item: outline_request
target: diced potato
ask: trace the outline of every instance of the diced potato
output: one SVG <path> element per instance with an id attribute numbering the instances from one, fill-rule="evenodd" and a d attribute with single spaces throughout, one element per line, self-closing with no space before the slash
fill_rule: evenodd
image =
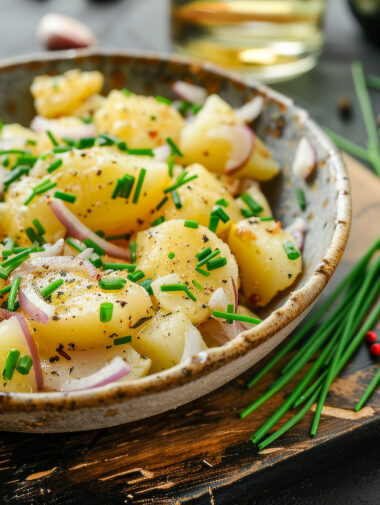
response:
<path id="1" fill-rule="evenodd" d="M 301 256 L 293 260 L 289 259 L 283 245 L 285 241 L 290 241 L 296 247 L 292 236 L 280 228 L 280 224 L 273 221 L 264 222 L 251 218 L 232 225 L 230 230 L 228 242 L 239 266 L 244 294 L 260 307 L 266 305 L 277 293 L 293 284 L 302 269 L 302 263 Z"/>
<path id="2" fill-rule="evenodd" d="M 270 206 L 264 194 L 261 190 L 259 184 L 254 183 L 243 193 L 247 193 L 263 210 L 256 215 L 263 217 L 272 217 L 272 214 Z M 247 205 L 240 197 L 235 200 L 237 205 L 238 205 L 240 209 L 248 209 Z"/>
<path id="3" fill-rule="evenodd" d="M 16 239 L 22 245 L 30 243 L 23 230 L 32 225 L 33 219 L 38 218 L 46 230 L 45 240 L 53 242 L 62 236 L 64 229 L 48 207 L 48 203 L 57 189 L 77 196 L 76 202 L 67 204 L 72 212 L 87 226 L 95 231 L 100 229 L 108 235 L 128 232 L 150 226 L 151 214 L 163 196 L 163 190 L 170 182 L 167 165 L 145 156 L 130 156 L 110 148 L 98 147 L 84 150 L 75 150 L 61 154 L 54 159 L 62 159 L 62 165 L 51 174 L 47 174 L 46 169 L 52 162 L 53 158 L 38 161 L 29 176 L 11 185 L 5 197 L 6 205 L 0 212 L 0 218 L 4 219 L 4 228 L 6 233 Z M 135 182 L 129 198 L 111 198 L 118 179 L 126 174 L 134 176 Z M 23 205 L 35 186 L 41 182 L 43 176 L 57 183 L 56 187 L 34 198 L 27 206 Z M 147 170 L 138 202 L 132 201 L 138 177 L 142 168 Z"/>
<path id="4" fill-rule="evenodd" d="M 10 319 L 0 322 L 0 373 L 2 373 L 9 351 L 15 349 L 20 352 L 20 357 L 24 355 L 30 356 L 30 351 L 20 326 L 16 317 L 11 317 Z M 34 367 L 33 364 L 28 374 L 24 375 L 15 370 L 11 380 L 5 381 L 1 376 L 0 385 L 0 391 L 11 392 L 33 392 L 37 390 L 36 381 L 34 371 Z"/>
<path id="5" fill-rule="evenodd" d="M 79 379 L 91 375 L 102 368 L 117 356 L 121 356 L 125 362 L 129 364 L 131 368 L 130 372 L 122 381 L 131 381 L 145 376 L 148 372 L 151 365 L 151 359 L 142 356 L 129 344 L 113 346 L 113 339 L 109 339 L 109 345 L 86 350 L 82 351 L 69 348 L 66 352 L 71 359 L 69 360 L 57 354 L 54 360 L 42 360 L 42 366 L 45 389 L 51 391 L 60 391 L 64 383 L 73 379 Z"/>
<path id="6" fill-rule="evenodd" d="M 232 150 L 231 142 L 225 138 L 217 138 L 208 134 L 211 130 L 222 125 L 244 124 L 242 120 L 237 116 L 231 106 L 229 105 L 217 95 L 210 95 L 200 111 L 193 120 L 186 125 L 182 132 L 180 146 L 184 158 L 176 160 L 180 163 L 189 164 L 196 162 L 200 163 L 213 172 L 224 173 L 226 164 Z M 262 181 L 272 179 L 279 171 L 279 165 L 272 157 L 268 149 L 259 138 L 255 136 L 252 154 L 246 164 L 237 172 L 236 176 L 247 176 Z"/>
<path id="7" fill-rule="evenodd" d="M 200 350 L 203 350 L 207 348 L 203 341 L 202 337 L 195 334 L 196 329 L 186 315 L 180 312 L 168 314 L 157 313 L 152 319 L 133 340 L 134 347 L 142 354 L 149 357 L 152 362 L 151 371 L 152 373 L 164 370 L 180 363 L 184 352 L 186 335 L 199 338 L 201 343 Z"/>
<path id="8" fill-rule="evenodd" d="M 104 79 L 102 74 L 97 71 L 87 72 L 83 72 L 77 69 L 72 69 L 61 75 L 52 77 L 47 75 L 43 75 L 35 77 L 30 89 L 33 96 L 36 110 L 38 114 L 44 117 L 51 118 L 72 114 L 77 109 L 92 95 L 100 92 L 103 86 Z"/>
<path id="9" fill-rule="evenodd" d="M 197 163 L 186 168 L 187 178 L 197 174 L 197 178 L 177 189 L 182 205 L 181 209 L 177 209 L 171 197 L 164 206 L 156 212 L 152 219 L 164 215 L 166 220 L 173 219 L 189 219 L 196 220 L 201 224 L 208 227 L 210 222 L 210 214 L 218 200 L 223 199 L 227 201 L 229 207 L 222 207 L 225 212 L 230 218 L 229 222 L 224 223 L 220 220 L 216 231 L 218 235 L 224 235 L 228 230 L 233 221 L 238 221 L 242 218 L 237 205 L 224 185 L 218 179 L 215 175 L 209 172 L 202 166 Z"/>
<path id="10" fill-rule="evenodd" d="M 211 309 L 207 305 L 214 291 L 219 287 L 223 287 L 229 299 L 233 304 L 234 294 L 232 281 L 238 284 L 238 269 L 235 259 L 231 253 L 228 245 L 221 240 L 210 230 L 202 226 L 196 229 L 184 226 L 184 220 L 172 220 L 137 234 L 137 268 L 142 270 L 148 278 L 156 279 L 173 273 L 178 275 L 182 284 L 186 284 L 191 293 L 196 297 L 196 301 L 191 300 L 183 291 L 168 292 L 167 296 L 171 299 L 170 310 L 175 306 L 177 311 L 182 311 L 194 324 L 198 324 L 211 314 Z M 217 248 L 221 251 L 217 257 L 224 257 L 227 261 L 225 266 L 211 270 L 209 276 L 205 276 L 195 270 L 198 260 L 195 255 L 209 246 L 214 252 Z M 198 290 L 193 283 L 194 279 L 202 285 L 203 291 Z M 168 253 L 174 253 L 174 257 L 170 258 Z M 207 265 L 202 267 L 207 273 Z"/>
<path id="11" fill-rule="evenodd" d="M 38 292 L 52 282 L 58 279 L 64 279 L 63 285 L 53 292 L 48 307 L 53 308 L 53 314 L 46 325 L 29 318 L 32 332 L 40 346 L 41 353 L 47 358 L 56 354 L 55 349 L 62 345 L 66 352 L 74 345 L 76 349 L 85 349 L 108 344 L 115 338 L 135 334 L 138 330 L 132 327 L 151 315 L 152 311 L 151 300 L 146 290 L 137 284 L 127 280 L 125 285 L 122 289 L 114 290 L 105 290 L 101 289 L 96 279 L 89 277 L 86 271 L 66 271 L 62 266 L 62 272 L 45 268 L 43 261 L 40 268 L 22 277 L 20 288 L 24 290 L 33 289 Z M 112 319 L 107 322 L 100 322 L 100 307 L 102 303 L 113 303 Z M 103 277 L 127 277 L 125 272 L 115 273 L 109 274 L 103 274 Z"/>
<path id="12" fill-rule="evenodd" d="M 158 101 L 153 97 L 136 95 L 132 94 L 127 96 L 121 91 L 113 90 L 106 99 L 102 107 L 97 110 L 94 118 L 95 126 L 99 132 L 106 132 L 114 135 L 123 140 L 132 148 L 153 148 L 165 143 L 166 137 L 171 137 L 174 142 L 178 142 L 181 131 L 184 125 L 184 120 L 176 109 L 164 103 Z"/>
<path id="13" fill-rule="evenodd" d="M 51 148 L 51 141 L 45 134 L 41 135 L 28 128 L 22 126 L 16 123 L 4 125 L 1 131 L 0 140 L 1 150 L 14 149 L 25 150 L 29 150 L 32 156 L 38 156 Z M 9 155 L 10 165 L 14 164 L 16 162 L 19 155 Z"/>

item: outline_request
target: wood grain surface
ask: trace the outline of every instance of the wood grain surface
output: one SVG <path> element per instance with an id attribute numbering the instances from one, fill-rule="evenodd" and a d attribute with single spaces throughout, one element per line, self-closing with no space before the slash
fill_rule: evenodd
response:
<path id="1" fill-rule="evenodd" d="M 334 382 L 317 438 L 311 439 L 308 434 L 312 413 L 308 414 L 302 422 L 271 446 L 260 453 L 247 441 L 250 434 L 255 431 L 283 400 L 291 388 L 291 384 L 245 420 L 238 419 L 238 412 L 262 393 L 274 379 L 275 373 L 269 375 L 252 390 L 246 388 L 247 379 L 254 373 L 254 369 L 213 393 L 174 411 L 135 423 L 107 429 L 75 434 L 39 435 L 0 433 L 0 503 L 29 505 L 98 504 L 141 504 L 150 505 L 209 504 L 216 505 L 252 502 L 254 496 L 267 486 L 282 485 L 315 470 L 321 463 L 325 466 L 345 457 L 352 446 L 370 439 L 373 431 L 380 428 L 380 393 L 375 394 L 367 407 L 355 415 L 352 409 L 372 377 L 378 364 L 370 358 L 367 348 L 364 344 L 353 362 L 348 365 L 339 379 Z M 353 192 L 353 228 L 345 255 L 336 277 L 341 277 L 380 232 L 380 181 L 355 161 L 347 157 Z"/>

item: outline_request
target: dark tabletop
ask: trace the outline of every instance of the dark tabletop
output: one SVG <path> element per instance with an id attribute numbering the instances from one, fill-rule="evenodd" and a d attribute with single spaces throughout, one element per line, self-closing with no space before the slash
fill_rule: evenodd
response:
<path id="1" fill-rule="evenodd" d="M 169 37 L 168 0 L 1 0 L 2 13 L 0 17 L 0 57 L 4 58 L 42 50 L 35 37 L 35 29 L 39 19 L 46 12 L 60 12 L 75 16 L 91 27 L 103 47 L 115 47 L 125 49 L 135 48 L 167 52 L 171 50 Z M 304 76 L 275 86 L 279 90 L 291 96 L 302 106 L 308 109 L 317 121 L 361 145 L 365 144 L 365 131 L 350 75 L 350 63 L 358 58 L 369 73 L 380 75 L 380 49 L 372 45 L 364 38 L 360 29 L 350 13 L 345 0 L 329 0 L 325 23 L 326 43 L 320 62 L 316 68 Z M 257 496 L 246 497 L 248 505 L 378 505 L 380 501 L 380 436 L 375 434 L 372 440 L 349 451 L 342 450 L 335 460 L 341 461 L 333 466 L 327 460 L 319 472 L 311 475 L 306 466 L 303 475 L 295 475 L 291 482 L 273 482 L 273 487 Z M 344 122 L 336 112 L 338 99 L 344 96 L 352 100 L 354 110 L 353 119 Z M 380 91 L 372 96 L 375 112 L 380 111 Z M 100 495 L 98 505 L 104 503 Z"/>

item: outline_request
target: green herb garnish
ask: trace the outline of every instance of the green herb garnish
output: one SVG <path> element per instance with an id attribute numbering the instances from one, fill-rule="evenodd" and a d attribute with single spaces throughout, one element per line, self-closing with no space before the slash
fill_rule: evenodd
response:
<path id="1" fill-rule="evenodd" d="M 107 302 L 100 304 L 100 321 L 103 322 L 108 322 L 112 319 L 113 309 L 113 304 L 108 302 Z"/>

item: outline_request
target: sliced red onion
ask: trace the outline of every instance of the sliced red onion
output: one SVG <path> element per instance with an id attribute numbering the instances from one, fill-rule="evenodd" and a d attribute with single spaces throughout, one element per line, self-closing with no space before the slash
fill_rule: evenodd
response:
<path id="1" fill-rule="evenodd" d="M 292 224 L 285 228 L 284 232 L 285 231 L 291 234 L 293 237 L 299 250 L 302 252 L 303 251 L 305 235 L 306 235 L 306 224 L 305 220 L 300 217 L 297 217 Z"/>
<path id="2" fill-rule="evenodd" d="M 164 144 L 153 149 L 154 157 L 157 161 L 167 162 L 170 156 L 171 152 L 170 146 L 168 144 Z"/>
<path id="3" fill-rule="evenodd" d="M 237 116 L 244 121 L 249 123 L 255 120 L 261 113 L 263 109 L 264 104 L 264 100 L 262 96 L 258 95 L 248 102 L 239 108 L 234 110 Z"/>
<path id="4" fill-rule="evenodd" d="M 198 105 L 203 105 L 207 97 L 207 92 L 205 88 L 192 84 L 182 81 L 176 81 L 172 86 L 173 91 L 182 99 L 193 104 Z"/>
<path id="5" fill-rule="evenodd" d="M 127 260 L 130 260 L 130 252 L 127 250 L 113 244 L 100 237 L 84 225 L 66 206 L 60 199 L 53 199 L 49 204 L 50 208 L 54 214 L 71 236 L 79 240 L 90 239 L 102 248 L 110 256 Z"/>
<path id="6" fill-rule="evenodd" d="M 93 248 L 87 248 L 76 256 L 77 259 L 81 259 L 88 260 L 91 256 L 94 251 Z"/>
<path id="7" fill-rule="evenodd" d="M 87 260 L 69 256 L 59 256 L 55 257 L 47 257 L 31 258 L 27 260 L 18 268 L 11 273 L 10 280 L 18 276 L 24 276 L 30 273 L 37 271 L 49 272 L 54 271 L 69 271 L 73 272 L 82 271 L 86 272 L 90 277 L 95 278 L 98 276 L 98 271 L 96 267 Z"/>
<path id="8" fill-rule="evenodd" d="M 64 239 L 59 239 L 58 241 L 53 244 L 44 244 L 44 246 L 45 250 L 39 252 L 31 253 L 30 258 L 45 257 L 53 257 L 62 255 L 64 244 Z"/>
<path id="9" fill-rule="evenodd" d="M 236 313 L 238 305 L 238 290 L 235 282 L 232 276 L 231 279 L 234 295 L 234 309 L 235 313 Z"/>
<path id="10" fill-rule="evenodd" d="M 295 155 L 292 166 L 292 170 L 295 175 L 304 180 L 308 178 L 316 167 L 316 153 L 314 148 L 312 144 L 308 138 L 302 137 L 298 143 Z"/>
<path id="11" fill-rule="evenodd" d="M 55 136 L 59 138 L 63 138 L 65 137 L 77 140 L 81 138 L 92 137 L 96 136 L 96 129 L 94 123 L 86 124 L 82 123 L 78 118 L 78 125 L 63 124 L 56 120 L 50 120 L 39 116 L 35 116 L 29 125 L 31 129 L 38 133 L 44 133 L 49 130 Z"/>
<path id="12" fill-rule="evenodd" d="M 49 304 L 45 302 L 42 298 L 37 292 L 34 287 L 29 284 L 19 289 L 18 297 L 21 309 L 31 318 L 40 322 L 43 324 L 47 324 L 50 318 L 54 316 L 55 312 L 54 306 Z"/>
<path id="13" fill-rule="evenodd" d="M 198 328 L 201 333 L 203 338 L 207 341 L 210 340 L 222 345 L 227 342 L 233 339 L 240 333 L 246 330 L 246 329 L 239 321 L 235 321 L 231 324 L 227 323 L 219 318 L 210 318 L 199 326 Z"/>
<path id="14" fill-rule="evenodd" d="M 255 137 L 253 131 L 248 127 L 244 125 L 221 125 L 207 131 L 207 135 L 212 138 L 218 138 L 229 141 L 231 143 L 232 149 L 229 158 L 226 163 L 225 168 L 226 173 L 230 174 L 238 170 L 243 166 L 244 166 L 251 156 L 253 151 Z"/>
<path id="15" fill-rule="evenodd" d="M 188 328 L 185 332 L 185 341 L 183 353 L 181 358 L 181 362 L 185 361 L 186 359 L 190 358 L 195 355 L 202 351 L 204 343 L 203 342 L 202 336 L 198 329 L 193 326 Z"/>
<path id="16" fill-rule="evenodd" d="M 88 27 L 79 21 L 71 17 L 60 14 L 48 13 L 43 16 L 37 28 L 37 37 L 41 43 L 45 45 L 47 49 L 53 50 L 66 49 L 71 49 L 89 47 L 95 45 L 97 41 L 93 34 Z"/>
<path id="17" fill-rule="evenodd" d="M 0 197 L 2 197 L 4 193 L 4 183 L 6 172 L 6 170 L 2 167 L 0 167 Z"/>
<path id="18" fill-rule="evenodd" d="M 131 370 L 130 366 L 122 360 L 121 356 L 117 356 L 108 364 L 98 371 L 86 377 L 78 379 L 73 379 L 68 381 L 62 386 L 61 391 L 66 392 L 71 392 L 78 391 L 100 387 L 115 382 L 129 374 Z"/>
<path id="19" fill-rule="evenodd" d="M 230 302 L 230 301 L 227 295 L 222 287 L 217 288 L 210 298 L 208 305 L 212 310 L 221 311 L 223 312 L 227 310 L 227 307 Z"/>

